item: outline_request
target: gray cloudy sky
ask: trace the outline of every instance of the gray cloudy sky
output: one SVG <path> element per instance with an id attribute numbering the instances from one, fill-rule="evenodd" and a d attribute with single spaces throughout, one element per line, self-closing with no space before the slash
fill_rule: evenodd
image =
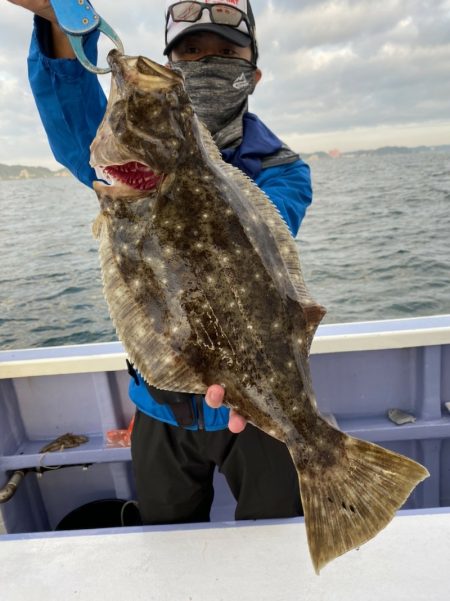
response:
<path id="1" fill-rule="evenodd" d="M 263 78 L 250 102 L 251 110 L 258 113 L 275 132 L 298 151 L 311 152 L 317 150 L 371 148 L 387 145 L 433 145 L 450 143 L 450 0 L 253 0 L 252 4 L 256 17 Z M 56 166 L 48 149 L 45 135 L 40 124 L 27 81 L 26 58 L 32 21 L 32 15 L 4 0 L 0 0 L 0 163 L 23 163 Z M 129 0 L 124 3 L 107 0 L 93 0 L 94 7 L 119 33 L 129 54 L 140 53 L 162 61 L 164 0 Z M 102 85 L 108 86 L 108 76 L 102 76 Z"/>

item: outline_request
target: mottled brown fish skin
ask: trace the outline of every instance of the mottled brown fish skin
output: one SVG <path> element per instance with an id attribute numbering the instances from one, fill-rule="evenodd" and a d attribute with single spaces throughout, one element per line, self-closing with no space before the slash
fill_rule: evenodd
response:
<path id="1" fill-rule="evenodd" d="M 262 192 L 244 174 L 223 162 L 211 138 L 196 119 L 180 75 L 144 58 L 123 57 L 113 50 L 109 58 L 113 73 L 113 85 L 104 121 L 91 148 L 91 164 L 101 167 L 135 161 L 145 164 L 164 179 L 156 191 L 141 192 L 119 185 L 95 185 L 102 211 L 93 228 L 100 241 L 100 252 L 105 294 L 120 339 L 144 378 L 152 385 L 170 390 L 204 393 L 208 385 L 221 382 L 226 388 L 226 402 L 259 428 L 287 443 L 298 472 L 311 556 L 317 573 L 327 562 L 368 540 L 389 522 L 417 483 L 429 474 L 421 465 L 375 445 L 351 438 L 329 425 L 320 415 L 316 407 L 308 361 L 310 342 L 325 310 L 310 297 L 303 280 L 296 246 L 279 214 Z"/>

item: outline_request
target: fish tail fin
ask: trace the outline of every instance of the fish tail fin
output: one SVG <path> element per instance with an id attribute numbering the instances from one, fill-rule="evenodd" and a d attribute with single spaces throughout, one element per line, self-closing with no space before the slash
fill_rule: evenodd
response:
<path id="1" fill-rule="evenodd" d="M 331 465 L 326 465 L 327 461 L 322 459 L 322 467 L 314 466 L 313 457 L 305 466 L 305 460 L 295 461 L 295 453 L 291 452 L 299 474 L 300 487 L 309 547 L 312 560 L 316 573 L 329 562 L 348 551 L 361 545 L 373 537 L 391 521 L 397 511 L 404 503 L 416 485 L 430 474 L 426 469 L 415 461 L 371 443 L 356 439 L 338 431 L 333 428 L 334 436 L 340 435 L 339 453 L 335 455 Z"/>

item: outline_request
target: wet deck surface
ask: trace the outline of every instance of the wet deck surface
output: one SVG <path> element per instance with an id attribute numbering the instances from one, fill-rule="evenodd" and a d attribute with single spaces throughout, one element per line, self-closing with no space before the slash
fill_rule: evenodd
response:
<path id="1" fill-rule="evenodd" d="M 359 550 L 348 553 L 324 568 L 320 576 L 316 576 L 312 568 L 307 548 L 304 524 L 299 520 L 286 520 L 256 525 L 247 523 L 192 526 L 175 529 L 141 528 L 112 533 L 69 534 L 54 533 L 47 537 L 32 536 L 27 539 L 9 536 L 0 538 L 0 598 L 10 601 L 29 599 L 37 601 L 58 598 L 67 600 L 118 599 L 122 601 L 208 601 L 214 600 L 269 601 L 422 601 L 449 601 L 448 569 L 450 558 L 450 510 L 425 515 L 408 512 L 399 516 L 378 536 Z M 27 575 L 26 579 L 10 578 L 19 572 Z"/>

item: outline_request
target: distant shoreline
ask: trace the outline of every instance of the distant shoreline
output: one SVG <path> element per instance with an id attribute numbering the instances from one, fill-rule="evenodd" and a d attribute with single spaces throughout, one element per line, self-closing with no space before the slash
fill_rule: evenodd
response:
<path id="1" fill-rule="evenodd" d="M 338 149 L 333 149 L 329 151 L 319 151 L 311 153 L 304 153 L 300 151 L 300 156 L 305 160 L 316 160 L 323 159 L 328 160 L 342 158 L 355 158 L 365 156 L 380 156 L 398 154 L 412 154 L 432 152 L 450 152 L 450 144 L 446 145 L 408 147 L 398 146 L 386 146 L 375 149 L 350 151 L 342 152 Z M 19 165 L 8 165 L 0 163 L 0 181 L 31 179 L 62 177 L 67 177 L 71 175 L 67 169 L 63 168 L 56 170 L 52 170 L 47 167 Z"/>
<path id="2" fill-rule="evenodd" d="M 45 167 L 36 166 L 14 165 L 6 165 L 0 163 L 0 181 L 34 179 L 43 178 L 66 177 L 71 175 L 67 169 L 62 168 L 55 171 Z"/>
<path id="3" fill-rule="evenodd" d="M 405 147 L 403 146 L 387 146 L 374 149 L 366 149 L 351 151 L 341 151 L 337 148 L 327 152 L 323 151 L 319 151 L 314 153 L 304 153 L 300 152 L 300 156 L 306 160 L 326 159 L 349 158 L 353 158 L 371 156 L 381 156 L 401 154 L 413 154 L 437 152 L 450 152 L 450 144 L 446 145 L 430 146 Z"/>

